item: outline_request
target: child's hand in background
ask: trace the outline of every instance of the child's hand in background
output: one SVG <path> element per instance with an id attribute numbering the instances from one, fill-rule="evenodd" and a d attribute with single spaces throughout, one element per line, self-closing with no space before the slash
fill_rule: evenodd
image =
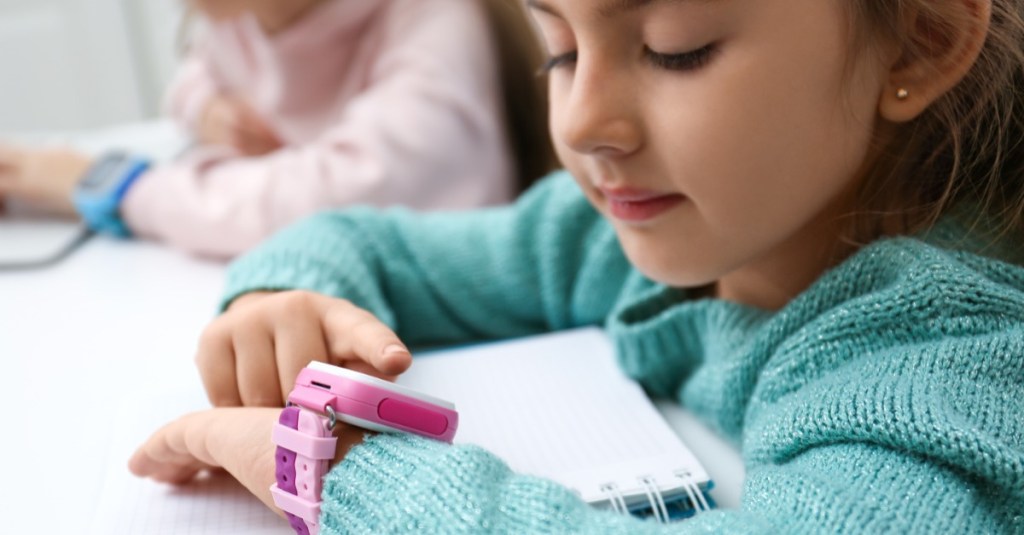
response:
<path id="1" fill-rule="evenodd" d="M 74 215 L 75 211 L 72 199 L 75 186 L 92 164 L 93 158 L 68 148 L 52 148 L 26 149 L 8 145 L 0 145 L 0 198 L 16 198 L 32 204 L 68 215 Z"/>
<path id="2" fill-rule="evenodd" d="M 199 135 L 202 142 L 210 144 L 230 146 L 247 156 L 260 156 L 277 150 L 283 146 L 282 141 L 263 118 L 258 115 L 251 107 L 239 98 L 221 95 L 213 98 L 207 105 L 200 120 Z"/>
<path id="3" fill-rule="evenodd" d="M 281 514 L 274 505 L 269 488 L 275 481 L 275 447 L 271 439 L 271 432 L 281 413 L 281 409 L 253 408 L 229 408 L 204 411 L 184 416 L 158 430 L 135 453 L 129 461 L 129 468 L 133 474 L 168 483 L 186 484 L 202 470 L 223 468 L 268 506 Z M 339 423 L 335 431 L 339 439 L 337 451 L 333 465 L 340 461 L 351 447 L 361 442 L 366 431 Z"/>
<path id="4" fill-rule="evenodd" d="M 302 291 L 274 293 L 251 293 L 236 299 L 227 312 L 208 326 L 201 337 L 196 360 L 208 397 L 214 406 L 250 406 L 281 407 L 292 388 L 299 372 L 311 361 L 322 361 L 391 380 L 411 365 L 411 354 L 393 331 L 369 313 L 344 300 Z"/>

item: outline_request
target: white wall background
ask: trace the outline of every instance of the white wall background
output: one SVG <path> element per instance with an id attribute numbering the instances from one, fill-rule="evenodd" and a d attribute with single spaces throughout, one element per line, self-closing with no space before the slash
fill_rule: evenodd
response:
<path id="1" fill-rule="evenodd" d="M 181 23 L 181 0 L 0 0 L 0 132 L 30 132 L 85 129 L 157 117 L 162 92 L 172 74 L 179 52 L 178 35 Z"/>

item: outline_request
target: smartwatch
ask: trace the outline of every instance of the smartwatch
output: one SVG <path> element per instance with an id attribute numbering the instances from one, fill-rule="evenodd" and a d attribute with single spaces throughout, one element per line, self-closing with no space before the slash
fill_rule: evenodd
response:
<path id="1" fill-rule="evenodd" d="M 317 535 L 319 531 L 320 497 L 323 479 L 335 454 L 337 441 L 332 432 L 338 421 L 373 431 L 410 433 L 450 443 L 454 438 L 458 425 L 458 415 L 454 404 L 381 379 L 320 362 L 311 362 L 298 376 L 285 408 L 273 430 L 272 439 L 276 446 L 275 465 L 276 482 L 270 489 L 276 506 L 285 512 L 291 526 L 299 535 Z"/>
<path id="2" fill-rule="evenodd" d="M 150 166 L 149 160 L 122 152 L 111 152 L 100 157 L 89 169 L 76 185 L 73 197 L 75 208 L 85 222 L 92 230 L 120 237 L 130 237 L 130 232 L 120 215 L 120 205 L 129 188 Z"/>

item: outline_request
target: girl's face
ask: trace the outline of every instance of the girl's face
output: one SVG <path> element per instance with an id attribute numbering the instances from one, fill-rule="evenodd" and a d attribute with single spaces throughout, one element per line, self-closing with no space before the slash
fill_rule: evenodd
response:
<path id="1" fill-rule="evenodd" d="M 258 0 L 188 0 L 189 5 L 211 20 L 220 21 L 236 19 L 241 16 L 252 11 L 256 4 L 262 3 Z"/>
<path id="2" fill-rule="evenodd" d="M 264 29 L 271 33 L 281 30 L 311 8 L 324 0 L 187 0 L 189 5 L 200 12 L 207 18 L 216 22 L 234 20 L 246 14 L 253 14 Z"/>
<path id="3" fill-rule="evenodd" d="M 850 53 L 849 20 L 839 0 L 527 0 L 550 53 L 551 126 L 560 157 L 595 206 L 611 221 L 630 260 L 651 279 L 684 288 L 717 282 L 720 296 L 771 308 L 780 306 L 817 277 L 827 264 L 825 249 L 837 238 L 831 222 L 869 156 L 877 108 L 887 69 L 875 55 Z"/>

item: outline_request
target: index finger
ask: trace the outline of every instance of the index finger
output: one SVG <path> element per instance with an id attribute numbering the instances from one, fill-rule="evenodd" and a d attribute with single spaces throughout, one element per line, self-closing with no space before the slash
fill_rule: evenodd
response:
<path id="1" fill-rule="evenodd" d="M 342 300 L 332 300 L 322 314 L 323 330 L 330 355 L 339 360 L 359 360 L 368 364 L 376 371 L 387 376 L 399 375 L 413 363 L 411 353 L 395 332 L 370 313 Z"/>

